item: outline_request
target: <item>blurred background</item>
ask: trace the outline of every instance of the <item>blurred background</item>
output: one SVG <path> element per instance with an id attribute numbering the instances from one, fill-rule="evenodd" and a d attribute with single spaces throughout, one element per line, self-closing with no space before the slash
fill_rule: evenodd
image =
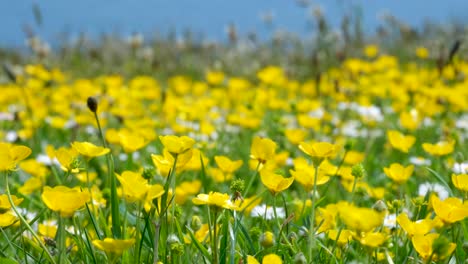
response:
<path id="1" fill-rule="evenodd" d="M 239 34 L 257 34 L 262 40 L 269 37 L 277 30 L 287 31 L 305 37 L 313 31 L 312 21 L 314 15 L 319 9 L 333 27 L 338 28 L 344 16 L 359 16 L 365 33 L 374 33 L 377 28 L 385 23 L 385 16 L 391 15 L 412 27 L 421 28 L 426 23 L 465 23 L 468 18 L 468 0 L 413 0 L 409 1 L 401 0 L 287 0 L 238 0 L 234 1 L 212 0 L 107 0 L 97 1 L 93 0 L 69 1 L 56 0 L 40 1 L 23 0 L 19 1 L 3 1 L 0 16 L 4 25 L 0 28 L 0 45 L 20 47 L 25 45 L 25 30 L 30 30 L 52 44 L 65 38 L 73 40 L 83 33 L 94 39 L 102 33 L 125 35 L 138 32 L 148 37 L 170 33 L 181 34 L 189 30 L 201 38 L 211 41 L 219 41 L 226 40 L 229 27 L 236 27 Z"/>
<path id="2" fill-rule="evenodd" d="M 376 44 L 383 51 L 398 56 L 403 60 L 414 55 L 414 49 L 420 46 L 426 47 L 435 63 L 442 59 L 457 42 L 462 43 L 467 31 L 468 12 L 468 1 L 464 0 L 390 0 L 239 0 L 233 1 L 211 0 L 88 0 L 74 1 L 50 0 L 46 1 L 30 0 L 12 1 L 0 0 L 0 15 L 2 23 L 0 30 L 0 58 L 17 64 L 35 62 L 78 69 L 84 76 L 112 72 L 149 74 L 163 67 L 166 74 L 177 73 L 199 74 L 207 68 L 246 74 L 268 64 L 280 65 L 300 76 L 309 75 L 311 67 L 315 72 L 319 63 L 324 69 L 349 57 L 360 56 L 365 45 Z M 250 65 L 245 62 L 253 53 L 255 58 Z M 232 67 L 240 63 L 245 66 L 241 69 Z"/>

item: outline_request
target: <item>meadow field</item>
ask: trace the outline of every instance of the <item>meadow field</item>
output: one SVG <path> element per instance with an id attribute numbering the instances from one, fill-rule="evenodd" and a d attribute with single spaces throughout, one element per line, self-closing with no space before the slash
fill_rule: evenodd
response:
<path id="1" fill-rule="evenodd" d="M 0 57 L 4 61 L 0 82 L 0 263 L 248 263 L 467 263 L 468 254 L 468 61 L 463 41 L 439 30 L 417 34 L 404 26 L 372 38 L 361 36 L 352 25 L 344 25 L 341 39 L 331 33 L 317 14 L 318 35 L 308 44 L 286 34 L 276 36 L 270 41 L 239 38 L 232 29 L 228 43 L 203 43 L 188 35 L 181 42 L 170 38 L 149 43 L 137 34 L 125 40 L 107 36 L 97 42 L 80 41 L 51 49 L 35 35 L 29 38 L 30 53 L 1 48 Z"/>

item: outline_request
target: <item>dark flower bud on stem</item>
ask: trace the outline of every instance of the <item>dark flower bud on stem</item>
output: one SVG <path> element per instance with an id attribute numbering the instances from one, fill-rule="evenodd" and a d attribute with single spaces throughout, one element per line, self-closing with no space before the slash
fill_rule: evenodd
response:
<path id="1" fill-rule="evenodd" d="M 97 100 L 93 97 L 88 97 L 87 101 L 87 105 L 91 112 L 95 113 L 97 112 L 98 104 Z"/>

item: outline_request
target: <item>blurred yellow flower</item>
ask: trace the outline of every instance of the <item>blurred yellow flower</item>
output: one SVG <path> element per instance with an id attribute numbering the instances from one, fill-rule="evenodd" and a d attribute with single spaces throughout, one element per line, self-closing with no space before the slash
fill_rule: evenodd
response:
<path id="1" fill-rule="evenodd" d="M 416 235 L 424 235 L 430 232 L 430 231 L 433 227 L 433 221 L 429 219 L 425 219 L 418 221 L 415 222 L 411 221 L 406 213 L 400 213 L 397 218 L 397 222 L 403 229 L 406 232 L 409 237 L 412 237 Z"/>
<path id="2" fill-rule="evenodd" d="M 0 213 L 4 213 L 10 209 L 11 207 L 11 205 L 7 195 L 6 194 L 2 194 L 1 196 L 0 194 Z M 19 205 L 24 199 L 22 198 L 18 198 L 17 196 L 13 195 L 11 195 L 11 198 L 13 202 L 15 205 Z"/>
<path id="3" fill-rule="evenodd" d="M 181 154 L 191 149 L 195 143 L 195 142 L 192 138 L 185 136 L 177 137 L 179 136 L 170 135 L 166 135 L 168 136 L 159 136 L 159 138 L 162 143 L 169 153 L 176 155 Z"/>
<path id="4" fill-rule="evenodd" d="M 45 186 L 41 197 L 46 206 L 53 211 L 59 212 L 62 217 L 72 217 L 73 213 L 85 205 L 90 199 L 90 193 L 86 190 L 82 191 L 79 187 L 71 188 L 64 186 L 57 186 L 53 188 Z"/>
<path id="5" fill-rule="evenodd" d="M 295 170 L 290 170 L 291 175 L 293 176 L 295 180 L 301 184 L 305 189 L 307 191 L 313 190 L 312 189 L 314 185 L 315 171 L 315 167 L 307 165 L 305 166 L 301 166 Z M 327 176 L 326 172 L 319 167 L 319 170 L 317 174 L 317 185 L 322 185 L 328 182 L 330 178 L 331 177 Z"/>
<path id="6" fill-rule="evenodd" d="M 248 255 L 247 258 L 247 264 L 261 264 L 255 259 L 256 258 L 250 255 Z"/>
<path id="7" fill-rule="evenodd" d="M 429 56 L 429 52 L 425 47 L 421 47 L 421 46 L 416 48 L 415 53 L 418 58 L 425 59 Z"/>
<path id="8" fill-rule="evenodd" d="M 153 200 L 158 198 L 162 196 L 165 193 L 164 188 L 162 185 L 158 184 L 153 184 L 155 185 L 149 185 L 149 186 L 146 197 L 144 206 L 146 211 L 150 211 L 151 207 L 154 207 Z"/>
<path id="9" fill-rule="evenodd" d="M 382 225 L 384 218 L 384 214 L 376 211 L 372 209 L 363 207 L 357 207 L 353 205 L 349 204 L 342 204 L 338 209 L 340 218 L 349 229 L 359 232 L 368 232 L 381 225 Z"/>
<path id="10" fill-rule="evenodd" d="M 69 149 L 62 147 L 60 148 L 54 152 L 55 157 L 59 162 L 61 165 L 61 169 L 66 172 L 77 173 L 79 172 L 77 157 L 78 156 L 78 152 L 74 149 L 73 148 Z"/>
<path id="11" fill-rule="evenodd" d="M 76 142 L 71 143 L 72 147 L 80 154 L 90 159 L 91 158 L 101 156 L 106 154 L 110 152 L 110 148 L 100 147 L 95 145 L 89 142 L 80 142 L 74 141 Z"/>
<path id="12" fill-rule="evenodd" d="M 192 202 L 197 205 L 203 205 L 205 204 L 210 206 L 228 209 L 238 210 L 238 207 L 233 204 L 230 199 L 229 195 L 217 192 L 211 192 L 208 194 L 199 194 L 194 199 L 193 197 Z"/>
<path id="13" fill-rule="evenodd" d="M 170 171 L 174 165 L 175 159 L 170 152 L 166 149 L 163 150 L 163 155 L 159 155 L 151 154 L 151 157 L 154 165 L 158 170 L 159 174 L 164 177 L 168 176 Z M 193 154 L 192 150 L 188 150 L 177 156 L 176 170 L 177 174 L 183 170 L 185 165 L 191 161 L 193 157 L 192 154 Z"/>
<path id="14" fill-rule="evenodd" d="M 340 233 L 338 232 L 340 231 L 336 229 L 332 229 L 327 232 L 327 234 L 328 238 L 337 242 L 338 245 L 342 246 L 348 243 L 353 240 L 353 237 L 354 233 L 350 230 L 346 229 L 342 229 Z M 338 238 L 338 233 L 339 233 L 339 237 Z"/>
<path id="15" fill-rule="evenodd" d="M 364 160 L 365 156 L 366 155 L 362 152 L 360 152 L 351 150 L 347 152 L 346 153 L 344 160 L 344 163 L 351 165 L 354 165 L 360 163 Z"/>
<path id="16" fill-rule="evenodd" d="M 422 144 L 423 149 L 428 153 L 435 156 L 441 156 L 449 154 L 453 152 L 454 150 L 455 141 L 454 140 L 450 140 L 448 141 L 442 141 L 438 142 L 435 144 L 426 143 Z"/>
<path id="17" fill-rule="evenodd" d="M 364 51 L 364 52 L 367 58 L 372 58 L 376 57 L 379 51 L 379 47 L 378 46 L 374 44 L 372 44 L 365 46 Z"/>
<path id="18" fill-rule="evenodd" d="M 122 147 L 125 153 L 131 153 L 136 151 L 144 147 L 149 144 L 150 140 L 149 140 L 140 134 L 133 131 L 127 130 L 122 130 L 118 132 L 118 135 L 119 143 Z"/>
<path id="19" fill-rule="evenodd" d="M 233 173 L 239 169 L 242 166 L 243 162 L 244 161 L 240 160 L 232 161 L 232 160 L 225 156 L 215 156 L 214 158 L 217 165 L 219 169 L 220 169 L 225 173 L 229 174 Z"/>
<path id="20" fill-rule="evenodd" d="M 122 188 L 123 195 L 128 202 L 132 202 L 143 201 L 146 199 L 146 196 L 150 187 L 147 180 L 141 176 L 141 174 L 135 172 L 129 171 L 125 171 L 120 175 L 116 175 L 117 179 L 120 181 Z"/>
<path id="21" fill-rule="evenodd" d="M 449 224 L 460 221 L 467 217 L 468 217 L 468 202 L 463 202 L 458 198 L 450 197 L 442 201 L 435 195 L 431 195 L 431 202 L 434 210 L 437 216 L 445 223 Z"/>
<path id="22" fill-rule="evenodd" d="M 387 239 L 388 238 L 386 234 L 379 232 L 370 232 L 366 233 L 362 233 L 358 240 L 362 245 L 375 248 L 381 246 Z"/>
<path id="23" fill-rule="evenodd" d="M 106 238 L 103 240 L 93 240 L 92 242 L 95 247 L 107 253 L 113 253 L 119 255 L 120 255 L 126 250 L 133 246 L 134 242 L 135 244 L 135 239 L 120 239 Z"/>
<path id="24" fill-rule="evenodd" d="M 0 143 L 0 171 L 5 171 L 14 170 L 18 162 L 23 160 L 28 157 L 31 153 L 32 152 L 30 148 L 25 146 L 19 145 L 14 145 L 9 143 L 1 142 Z"/>
<path id="25" fill-rule="evenodd" d="M 468 174 L 463 174 L 455 175 L 457 174 L 452 174 L 452 182 L 455 187 L 461 191 L 466 192 L 468 192 Z"/>
<path id="26" fill-rule="evenodd" d="M 307 135 L 307 131 L 302 129 L 286 129 L 284 133 L 286 137 L 293 145 L 297 145 L 304 140 Z"/>
<path id="27" fill-rule="evenodd" d="M 15 223 L 18 219 L 17 217 L 10 212 L 8 212 L 0 214 L 0 227 L 7 227 Z"/>
<path id="28" fill-rule="evenodd" d="M 18 188 L 18 192 L 19 192 L 24 195 L 28 195 L 39 189 L 43 186 L 44 182 L 40 178 L 32 177 L 27 180 L 26 181 L 23 185 Z"/>
<path id="29" fill-rule="evenodd" d="M 19 167 L 24 171 L 35 177 L 37 177 L 43 179 L 48 175 L 49 171 L 49 169 L 43 164 L 34 159 L 23 160 L 19 165 Z"/>
<path id="30" fill-rule="evenodd" d="M 410 165 L 406 167 L 405 167 L 398 163 L 392 163 L 389 168 L 385 167 L 384 170 L 385 174 L 396 183 L 401 184 L 407 181 L 412 174 L 414 169 L 414 165 Z"/>
<path id="31" fill-rule="evenodd" d="M 281 258 L 278 255 L 274 254 L 267 254 L 269 255 L 265 255 L 262 260 L 262 264 L 281 264 L 283 263 Z"/>
<path id="32" fill-rule="evenodd" d="M 417 235 L 412 238 L 412 243 L 415 249 L 418 253 L 424 260 L 428 260 L 431 256 L 433 261 L 444 259 L 452 254 L 456 247 L 456 243 L 450 243 L 441 246 L 446 247 L 442 255 L 437 254 L 438 250 L 434 251 L 434 241 L 439 238 L 440 235 L 436 233 L 431 233 L 424 235 Z"/>
<path id="33" fill-rule="evenodd" d="M 389 141 L 393 148 L 395 148 L 405 153 L 408 153 L 409 149 L 412 147 L 416 140 L 417 139 L 413 136 L 409 135 L 405 135 L 395 130 L 389 130 L 391 131 L 387 131 L 387 136 Z"/>
<path id="34" fill-rule="evenodd" d="M 320 159 L 327 159 L 332 158 L 337 154 L 338 150 L 337 146 L 328 142 L 301 142 L 299 146 L 299 149 L 303 151 L 306 154 L 313 158 Z"/>
<path id="35" fill-rule="evenodd" d="M 289 188 L 293 182 L 294 181 L 294 177 L 285 178 L 282 176 L 271 171 L 267 170 L 262 170 L 260 173 L 260 177 L 262 182 L 269 191 L 274 195 Z"/>
<path id="36" fill-rule="evenodd" d="M 257 160 L 260 164 L 264 164 L 268 161 L 274 159 L 275 155 L 276 146 L 277 146 L 275 142 L 270 139 L 266 138 L 261 138 L 257 136 L 253 139 L 250 151 L 250 155 L 251 159 Z"/>

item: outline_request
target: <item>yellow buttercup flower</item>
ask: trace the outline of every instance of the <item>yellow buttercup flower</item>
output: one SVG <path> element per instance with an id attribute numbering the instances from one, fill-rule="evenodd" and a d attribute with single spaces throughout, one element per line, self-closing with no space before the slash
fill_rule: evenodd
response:
<path id="1" fill-rule="evenodd" d="M 71 144 L 73 148 L 74 149 L 80 154 L 88 158 L 91 158 L 101 156 L 106 154 L 110 152 L 110 148 L 100 147 L 95 145 L 89 142 L 78 142 L 76 141 Z"/>
<path id="2" fill-rule="evenodd" d="M 391 131 L 387 131 L 387 136 L 389 141 L 393 148 L 397 149 L 405 153 L 408 153 L 409 149 L 412 147 L 416 140 L 417 139 L 413 136 L 409 135 L 405 135 L 395 130 L 389 130 Z"/>
<path id="3" fill-rule="evenodd" d="M 462 220 L 468 216 L 468 203 L 454 197 L 450 197 L 442 201 L 434 194 L 431 198 L 431 202 L 434 210 L 437 216 L 445 223 L 449 224 L 457 222 Z"/>
<path id="4" fill-rule="evenodd" d="M 18 219 L 17 217 L 10 212 L 5 212 L 7 213 L 0 214 L 0 227 L 7 227 L 14 224 Z"/>
<path id="5" fill-rule="evenodd" d="M 265 255 L 262 260 L 262 264 L 281 264 L 283 263 L 281 258 L 278 255 L 274 254 L 267 254 L 269 255 Z"/>
<path id="6" fill-rule="evenodd" d="M 301 142 L 299 146 L 299 149 L 303 151 L 306 154 L 313 158 L 320 159 L 327 159 L 332 158 L 336 155 L 338 150 L 337 146 L 328 142 Z"/>
<path id="7" fill-rule="evenodd" d="M 85 205 L 90 199 L 90 193 L 86 190 L 82 191 L 79 187 L 71 188 L 64 186 L 57 186 L 53 188 L 45 186 L 41 197 L 46 206 L 53 211 L 59 212 L 61 216 L 66 217 L 72 217 L 73 213 Z"/>
<path id="8" fill-rule="evenodd" d="M 339 231 L 335 229 L 331 229 L 333 230 L 329 230 L 327 233 L 328 238 L 332 240 L 337 241 L 338 245 L 342 246 L 348 243 L 353 240 L 353 238 L 354 232 L 353 232 L 350 230 L 346 229 L 342 229 L 339 238 L 338 235 Z"/>
<path id="9" fill-rule="evenodd" d="M 307 165 L 305 166 L 301 166 L 297 167 L 296 165 L 296 170 L 290 170 L 291 175 L 293 176 L 295 180 L 301 184 L 305 189 L 307 191 L 309 191 L 313 189 L 314 183 L 315 171 L 315 167 Z M 319 167 L 319 170 L 317 174 L 317 185 L 322 185 L 328 182 L 330 178 L 326 173 L 324 170 Z"/>
<path id="10" fill-rule="evenodd" d="M 416 235 L 424 235 L 430 232 L 430 231 L 433 227 L 433 221 L 430 219 L 425 219 L 415 222 L 411 221 L 406 213 L 402 213 L 398 215 L 397 220 L 398 223 L 408 235 L 410 237 L 412 237 Z"/>
<path id="11" fill-rule="evenodd" d="M 107 253 L 113 253 L 119 255 L 120 255 L 126 250 L 133 246 L 134 242 L 135 244 L 135 239 L 120 239 L 106 238 L 103 240 L 93 240 L 92 242 L 95 247 Z"/>
<path id="12" fill-rule="evenodd" d="M 293 145 L 297 145 L 304 140 L 307 135 L 307 131 L 302 129 L 286 129 L 284 133 L 286 137 Z"/>
<path id="13" fill-rule="evenodd" d="M 192 199 L 192 202 L 197 205 L 203 205 L 205 204 L 214 207 L 237 210 L 239 208 L 233 204 L 230 199 L 229 195 L 217 192 L 211 192 L 208 194 L 200 194 L 196 197 Z"/>
<path id="14" fill-rule="evenodd" d="M 6 194 L 2 194 L 1 196 L 0 194 L 0 213 L 3 213 L 7 211 L 11 208 L 11 204 L 10 203 L 7 195 Z M 25 199 L 21 198 L 16 197 L 18 196 L 12 195 L 11 195 L 11 198 L 13 202 L 15 205 L 18 205 Z"/>
<path id="15" fill-rule="evenodd" d="M 153 200 L 158 198 L 162 196 L 165 193 L 164 188 L 162 185 L 158 184 L 153 184 L 155 185 L 149 185 L 149 186 L 146 197 L 145 204 L 144 206 L 146 211 L 150 211 L 151 207 L 154 207 Z"/>
<path id="16" fill-rule="evenodd" d="M 428 260 L 431 256 L 434 261 L 443 259 L 451 255 L 453 251 L 457 248 L 455 243 L 447 243 L 445 251 L 443 255 L 439 255 L 434 252 L 434 241 L 439 238 L 439 234 L 435 233 L 431 233 L 424 235 L 417 235 L 412 238 L 412 243 L 415 249 L 418 253 L 424 260 Z"/>
<path id="17" fill-rule="evenodd" d="M 151 157 L 154 165 L 158 170 L 160 175 L 164 177 L 168 176 L 170 171 L 173 167 L 175 160 L 175 159 L 170 152 L 166 149 L 163 150 L 163 155 L 159 155 L 151 154 Z M 177 173 L 183 170 L 184 166 L 191 161 L 193 152 L 191 151 L 193 150 L 188 150 L 177 156 L 176 171 Z"/>
<path id="18" fill-rule="evenodd" d="M 140 175 L 142 174 L 129 171 L 125 171 L 120 175 L 115 175 L 120 182 L 122 186 L 123 195 L 128 202 L 132 202 L 141 201 L 145 200 L 149 189 L 148 181 Z"/>
<path id="19" fill-rule="evenodd" d="M 275 195 L 280 192 L 285 190 L 290 187 L 294 180 L 294 177 L 285 178 L 282 176 L 268 170 L 262 170 L 260 173 L 260 177 L 262 182 L 269 190 L 273 195 Z"/>
<path id="20" fill-rule="evenodd" d="M 247 264 L 261 264 L 255 259 L 256 258 L 250 255 L 248 255 L 247 258 Z"/>
<path id="21" fill-rule="evenodd" d="M 9 144 L 11 143 L 0 142 L 0 171 L 3 171 L 14 170 L 18 162 L 23 160 L 28 157 L 31 153 L 32 152 L 30 148 L 25 146 L 17 145 Z"/>
<path id="22" fill-rule="evenodd" d="M 423 47 L 417 47 L 415 51 L 415 53 L 418 58 L 425 59 L 429 56 L 429 52 L 427 48 Z"/>
<path id="23" fill-rule="evenodd" d="M 231 174 L 238 170 L 242 165 L 244 161 L 240 160 L 233 161 L 227 157 L 223 156 L 216 156 L 214 157 L 216 164 L 217 164 L 219 169 L 221 169 L 224 173 Z"/>
<path id="24" fill-rule="evenodd" d="M 464 192 L 468 192 L 468 174 L 460 174 L 458 175 L 452 174 L 452 182 L 457 189 Z"/>
<path id="25" fill-rule="evenodd" d="M 389 168 L 384 168 L 384 171 L 387 176 L 394 181 L 399 184 L 406 182 L 409 178 L 413 172 L 414 168 L 414 165 L 410 165 L 406 167 L 405 167 L 398 163 L 392 163 Z"/>
<path id="26" fill-rule="evenodd" d="M 41 179 L 45 179 L 49 172 L 49 169 L 44 164 L 40 163 L 34 159 L 23 160 L 19 165 L 19 167 L 24 171 L 33 176 Z"/>
<path id="27" fill-rule="evenodd" d="M 369 44 L 371 45 L 367 45 L 364 49 L 364 51 L 365 55 L 369 58 L 373 58 L 376 57 L 379 51 L 379 47 L 378 46 L 374 44 Z"/>
<path id="28" fill-rule="evenodd" d="M 255 195 L 250 197 L 249 197 L 242 200 L 236 200 L 236 206 L 237 204 L 239 208 L 238 210 L 242 212 L 242 211 L 247 215 L 249 215 L 253 209 L 254 208 L 261 203 L 262 199 L 261 197 Z"/>
<path id="29" fill-rule="evenodd" d="M 349 204 L 343 204 L 338 208 L 339 214 L 341 219 L 349 229 L 360 232 L 368 232 L 381 225 L 382 225 L 384 218 L 384 214 L 378 212 L 372 209 L 363 207 L 357 207 L 353 205 Z"/>
<path id="30" fill-rule="evenodd" d="M 430 154 L 436 156 L 443 156 L 452 153 L 454 150 L 455 141 L 454 140 L 451 140 L 447 141 L 442 141 L 435 143 L 437 144 L 424 143 L 422 146 L 425 151 Z"/>
<path id="31" fill-rule="evenodd" d="M 69 149 L 62 147 L 60 148 L 54 152 L 55 158 L 58 160 L 61 165 L 61 169 L 66 172 L 77 173 L 79 172 L 78 163 L 77 159 L 78 153 L 75 149 Z"/>
<path id="32" fill-rule="evenodd" d="M 149 144 L 150 140 L 149 140 L 140 134 L 129 130 L 122 130 L 118 132 L 118 135 L 119 143 L 122 147 L 125 153 L 131 153 L 136 151 L 144 147 Z"/>
<path id="33" fill-rule="evenodd" d="M 175 154 L 176 155 L 181 154 L 191 149 L 195 143 L 195 141 L 191 138 L 186 136 L 182 136 L 180 137 L 172 135 L 167 135 L 169 136 L 159 136 L 159 138 L 162 143 L 167 150 L 169 152 L 174 155 Z"/>
<path id="34" fill-rule="evenodd" d="M 270 139 L 266 138 L 255 137 L 252 142 L 251 148 L 250 151 L 250 155 L 251 159 L 257 160 L 260 164 L 264 164 L 268 161 L 274 159 L 275 155 L 276 146 L 277 146 L 275 142 Z"/>
<path id="35" fill-rule="evenodd" d="M 41 189 L 44 183 L 40 178 L 35 177 L 31 177 L 21 186 L 18 189 L 19 192 L 24 195 L 28 195 L 35 191 L 36 190 Z"/>
<path id="36" fill-rule="evenodd" d="M 354 165 L 360 163 L 364 160 L 365 156 L 366 155 L 362 152 L 360 152 L 351 150 L 347 152 L 344 158 L 344 163 L 351 165 Z"/>
<path id="37" fill-rule="evenodd" d="M 386 241 L 388 237 L 384 234 L 380 232 L 370 232 L 361 234 L 358 240 L 362 245 L 375 248 L 380 246 Z"/>

